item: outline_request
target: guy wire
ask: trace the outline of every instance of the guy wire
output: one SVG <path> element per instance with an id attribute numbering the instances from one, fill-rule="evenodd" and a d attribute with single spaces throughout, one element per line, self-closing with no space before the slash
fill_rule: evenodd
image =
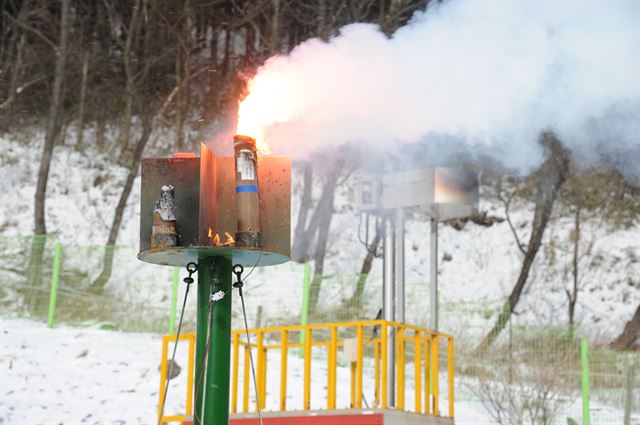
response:
<path id="1" fill-rule="evenodd" d="M 158 425 L 161 425 L 162 418 L 164 414 L 164 409 L 167 397 L 169 385 L 169 375 L 171 375 L 172 370 L 175 363 L 175 358 L 179 341 L 187 299 L 189 291 L 190 286 L 192 282 L 187 282 L 187 285 L 183 302 L 180 315 L 179 324 L 177 330 L 171 361 L 169 368 L 167 377 L 166 381 L 164 394 L 158 419 Z M 191 275 L 190 272 L 189 279 Z"/>

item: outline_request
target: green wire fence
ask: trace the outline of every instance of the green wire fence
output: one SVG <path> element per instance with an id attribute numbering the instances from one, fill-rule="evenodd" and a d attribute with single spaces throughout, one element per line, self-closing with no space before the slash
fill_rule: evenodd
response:
<path id="1" fill-rule="evenodd" d="M 640 384 L 637 371 L 640 367 L 640 353 L 612 351 L 578 339 L 581 331 L 558 327 L 522 325 L 515 316 L 488 351 L 478 355 L 474 350 L 481 337 L 485 335 L 504 305 L 503 300 L 485 301 L 442 299 L 440 306 L 441 328 L 456 337 L 456 399 L 475 403 L 507 418 L 505 423 L 576 424 L 640 424 Z M 0 237 L 0 316 L 5 317 L 26 317 L 46 322 L 48 326 L 87 326 L 113 330 L 174 333 L 177 313 L 176 306 L 181 304 L 184 288 L 181 278 L 186 275 L 180 269 L 147 264 L 137 260 L 135 247 L 84 246 L 61 244 L 55 235 L 33 237 Z M 352 274 L 334 274 L 312 279 L 312 266 L 291 263 L 266 270 L 257 268 L 245 285 L 250 326 L 269 326 L 371 319 L 375 318 L 382 304 L 382 281 L 370 276 L 358 297 L 354 296 L 360 276 Z M 429 283 L 409 279 L 405 289 L 407 322 L 419 326 L 427 326 Z M 184 328 L 186 332 L 195 330 L 195 298 L 187 304 Z M 108 280 L 100 282 L 105 259 L 114 260 Z M 316 305 L 311 305 L 309 294 L 312 284 L 321 285 Z M 234 327 L 240 327 L 240 305 L 234 302 Z"/>

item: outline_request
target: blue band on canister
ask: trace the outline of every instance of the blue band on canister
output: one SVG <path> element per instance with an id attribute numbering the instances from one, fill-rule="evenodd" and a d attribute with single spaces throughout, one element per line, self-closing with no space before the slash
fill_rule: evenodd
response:
<path id="1" fill-rule="evenodd" d="M 236 186 L 236 193 L 247 192 L 258 192 L 258 187 L 255 185 L 238 185 L 240 186 Z"/>

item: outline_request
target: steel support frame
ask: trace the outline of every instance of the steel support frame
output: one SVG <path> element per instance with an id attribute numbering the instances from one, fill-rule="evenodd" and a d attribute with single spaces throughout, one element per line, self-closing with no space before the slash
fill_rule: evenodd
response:
<path id="1" fill-rule="evenodd" d="M 394 223 L 391 219 L 387 218 L 384 223 L 384 247 L 383 270 L 383 319 L 389 321 L 395 321 L 395 228 Z M 395 329 L 391 326 L 387 326 L 387 346 L 386 365 L 382 366 L 387 369 L 387 382 L 386 390 L 387 398 L 387 406 L 391 407 L 395 407 Z"/>

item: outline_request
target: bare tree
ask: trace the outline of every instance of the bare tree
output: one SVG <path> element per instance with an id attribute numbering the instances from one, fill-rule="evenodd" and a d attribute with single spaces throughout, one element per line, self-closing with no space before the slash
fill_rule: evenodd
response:
<path id="1" fill-rule="evenodd" d="M 479 358 L 473 357 L 474 378 L 464 384 L 468 389 L 476 395 L 492 418 L 501 425 L 550 425 L 554 423 L 559 414 L 569 401 L 575 397 L 576 387 L 573 383 L 580 373 L 571 374 L 571 368 L 575 362 L 577 350 L 575 346 L 557 346 L 555 341 L 540 339 L 536 341 L 528 341 L 526 349 L 518 349 L 513 353 L 505 347 L 497 347 Z"/>
<path id="2" fill-rule="evenodd" d="M 67 52 L 70 24 L 70 0 L 63 0 L 61 7 L 60 28 L 60 34 L 59 43 L 56 49 L 56 63 L 50 103 L 45 132 L 45 136 L 38 174 L 35 196 L 34 231 L 35 236 L 32 243 L 27 277 L 29 283 L 35 286 L 39 286 L 42 267 L 42 260 L 46 239 L 46 214 L 45 203 L 47 186 L 54 145 L 61 128 L 62 93 L 66 70 Z M 33 311 L 38 308 L 42 300 L 30 300 L 30 309 Z"/>
<path id="3" fill-rule="evenodd" d="M 293 241 L 291 252 L 291 258 L 296 261 L 302 262 L 310 260 L 309 246 L 308 242 L 313 229 L 308 228 L 308 217 L 313 205 L 312 195 L 313 187 L 313 164 L 310 162 L 304 162 L 300 164 L 303 173 L 302 190 L 297 218 L 296 226 L 294 230 Z"/>
<path id="4" fill-rule="evenodd" d="M 370 244 L 366 248 L 367 252 L 363 261 L 356 285 L 356 288 L 351 298 L 348 303 L 349 305 L 354 306 L 359 309 L 361 308 L 361 301 L 367 280 L 369 274 L 373 265 L 373 261 L 378 255 L 379 246 L 382 238 L 383 228 L 381 222 L 376 225 L 374 237 Z"/>
<path id="5" fill-rule="evenodd" d="M 154 128 L 157 127 L 159 121 L 176 95 L 186 84 L 188 80 L 183 80 L 180 85 L 176 85 L 166 98 L 157 108 L 147 108 L 148 114 L 141 116 L 143 122 L 142 131 L 136 143 L 128 173 L 117 205 L 115 211 L 112 223 L 107 241 L 103 258 L 103 265 L 101 273 L 91 285 L 91 290 L 101 292 L 111 276 L 112 271 L 115 246 L 121 225 L 125 208 L 135 180 L 137 176 L 143 152 Z M 192 78 L 206 71 L 206 68 L 192 74 Z"/>
<path id="6" fill-rule="evenodd" d="M 640 350 L 640 304 L 631 319 L 626 323 L 624 328 L 620 335 L 611 343 L 611 348 L 622 350 Z"/>
<path id="7" fill-rule="evenodd" d="M 314 312 L 318 303 L 324 270 L 324 263 L 331 224 L 334 212 L 334 202 L 336 189 L 345 164 L 344 158 L 339 158 L 328 171 L 320 199 L 318 203 L 313 217 L 307 230 L 307 244 L 316 236 L 316 242 L 313 256 L 314 264 L 314 275 L 310 286 L 309 301 L 309 309 L 310 313 Z"/>
<path id="8" fill-rule="evenodd" d="M 542 242 L 542 238 L 551 214 L 558 191 L 564 182 L 568 169 L 568 153 L 552 133 L 545 133 L 541 138 L 541 142 L 546 151 L 547 159 L 538 172 L 538 184 L 535 209 L 530 238 L 524 258 L 520 273 L 511 293 L 502 310 L 494 326 L 475 350 L 480 353 L 486 350 L 499 335 L 509 320 L 524 290 L 532 266 Z"/>

